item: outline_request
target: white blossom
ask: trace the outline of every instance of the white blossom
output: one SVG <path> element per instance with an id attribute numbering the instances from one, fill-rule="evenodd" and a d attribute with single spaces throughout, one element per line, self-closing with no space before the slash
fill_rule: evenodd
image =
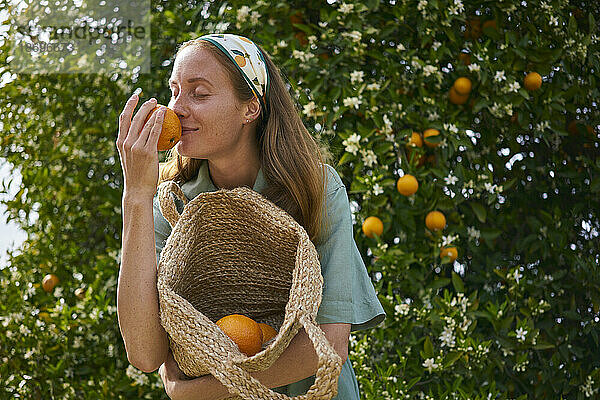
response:
<path id="1" fill-rule="evenodd" d="M 303 110 L 304 114 L 305 114 L 308 116 L 313 116 L 315 115 L 314 111 L 316 108 L 315 102 L 311 101 L 308 104 L 304 105 Z"/>
<path id="2" fill-rule="evenodd" d="M 422 364 L 423 367 L 428 369 L 428 370 L 431 374 L 432 370 L 439 368 L 439 364 L 435 363 L 433 358 L 427 358 Z"/>
<path id="3" fill-rule="evenodd" d="M 455 337 L 453 333 L 453 329 L 446 325 L 442 333 L 439 338 L 442 347 L 446 346 L 451 348 L 455 346 Z"/>
<path id="4" fill-rule="evenodd" d="M 429 76 L 437 72 L 437 67 L 428 64 L 424 67 L 423 68 L 423 73 L 425 77 Z"/>
<path id="5" fill-rule="evenodd" d="M 559 24 L 558 18 L 556 16 L 552 15 L 550 17 L 549 25 L 552 26 L 558 26 Z"/>
<path id="6" fill-rule="evenodd" d="M 363 157 L 363 161 L 366 167 L 371 167 L 377 162 L 377 158 L 375 153 L 370 149 L 369 149 L 362 153 Z"/>
<path id="7" fill-rule="evenodd" d="M 526 336 L 528 332 L 529 331 L 522 329 L 524 328 L 519 327 L 516 331 L 516 336 L 519 341 L 523 342 L 526 340 Z"/>
<path id="8" fill-rule="evenodd" d="M 518 268 L 516 268 L 512 276 L 513 279 L 518 283 L 519 283 L 519 279 L 524 276 L 520 273 Z"/>
<path id="9" fill-rule="evenodd" d="M 453 174 L 449 174 L 448 176 L 444 178 L 446 185 L 454 185 L 458 180 L 458 178 L 457 177 L 452 175 Z"/>
<path id="10" fill-rule="evenodd" d="M 349 107 L 353 107 L 357 110 L 362 102 L 360 98 L 358 97 L 349 97 L 344 99 L 343 98 L 343 102 L 344 106 Z"/>
<path id="11" fill-rule="evenodd" d="M 480 237 L 480 231 L 476 229 L 477 228 L 470 226 L 472 227 L 467 227 L 467 233 L 469 237 L 470 238 L 478 240 Z"/>
<path id="12" fill-rule="evenodd" d="M 244 22 L 249 15 L 251 10 L 248 6 L 242 6 L 237 12 L 237 21 L 240 22 Z"/>
<path id="13" fill-rule="evenodd" d="M 468 68 L 470 72 L 479 72 L 480 70 L 480 66 L 477 64 L 475 63 L 473 63 L 468 65 Z"/>
<path id="14" fill-rule="evenodd" d="M 364 72 L 362 71 L 354 71 L 350 74 L 351 82 L 352 83 L 359 83 L 363 82 Z"/>
<path id="15" fill-rule="evenodd" d="M 505 80 L 506 80 L 505 71 L 503 70 L 499 71 L 497 71 L 495 76 L 494 78 L 497 82 L 501 82 Z"/>
<path id="16" fill-rule="evenodd" d="M 349 38 L 355 42 L 360 42 L 362 37 L 362 36 L 361 32 L 355 30 L 351 32 L 344 32 L 343 31 L 342 36 Z"/>
<path id="17" fill-rule="evenodd" d="M 513 83 L 508 84 L 507 88 L 507 92 L 518 92 L 519 88 L 520 90 L 520 86 L 519 82 L 515 81 L 511 82 Z"/>
<path id="18" fill-rule="evenodd" d="M 366 90 L 372 90 L 370 91 L 379 90 L 381 88 L 379 84 L 377 83 L 371 83 L 366 86 Z"/>
<path id="19" fill-rule="evenodd" d="M 396 314 L 399 315 L 404 316 L 408 315 L 410 307 L 408 304 L 404 303 L 396 305 L 394 309 Z"/>
<path id="20" fill-rule="evenodd" d="M 350 13 L 353 9 L 354 8 L 354 4 L 349 4 L 343 3 L 339 6 L 338 11 L 341 13 L 346 14 Z"/>
<path id="21" fill-rule="evenodd" d="M 353 134 L 342 142 L 342 143 L 345 147 L 345 151 L 354 154 L 352 155 L 356 155 L 360 145 L 361 136 L 355 133 L 356 134 Z"/>

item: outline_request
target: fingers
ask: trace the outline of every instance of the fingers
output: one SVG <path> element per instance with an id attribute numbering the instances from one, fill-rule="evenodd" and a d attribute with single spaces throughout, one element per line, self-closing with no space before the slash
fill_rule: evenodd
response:
<path id="1" fill-rule="evenodd" d="M 119 128 L 117 140 L 117 146 L 119 150 L 122 148 L 122 145 L 126 138 L 131 124 L 132 115 L 139 98 L 136 93 L 128 99 L 122 112 L 119 117 Z"/>
<path id="2" fill-rule="evenodd" d="M 150 117 L 145 123 L 139 135 L 139 137 L 134 146 L 135 147 L 142 148 L 147 147 L 148 137 L 150 136 L 150 132 L 153 130 L 156 125 L 159 112 L 158 111 L 153 113 Z"/>
<path id="3" fill-rule="evenodd" d="M 142 143 L 146 143 L 146 146 L 153 149 L 157 149 L 158 142 L 162 129 L 164 118 L 166 111 L 166 107 L 161 107 L 158 111 L 153 114 L 157 117 L 154 120 L 154 121 L 144 139 L 140 138 L 142 141 Z M 145 127 L 151 124 L 149 120 Z M 145 142 L 142 140 L 146 140 Z"/>
<path id="4" fill-rule="evenodd" d="M 148 115 L 156 105 L 158 101 L 154 98 L 152 98 L 145 102 L 144 102 L 133 118 L 129 130 L 128 137 L 125 141 L 129 141 L 129 136 L 132 136 L 130 141 L 134 142 L 138 139 L 138 135 L 141 130 Z"/>

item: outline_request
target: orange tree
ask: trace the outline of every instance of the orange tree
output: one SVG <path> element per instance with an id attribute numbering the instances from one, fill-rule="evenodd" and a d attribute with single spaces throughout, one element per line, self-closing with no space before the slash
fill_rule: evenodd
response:
<path id="1" fill-rule="evenodd" d="M 581 399 L 598 397 L 599 270 L 598 219 L 600 183 L 598 85 L 600 81 L 599 6 L 590 1 L 534 0 L 528 2 L 437 0 L 304 1 L 154 2 L 152 25 L 152 75 L 106 77 L 90 75 L 19 75 L 1 89 L 2 154 L 23 174 L 22 189 L 14 200 L 6 202 L 10 217 L 21 223 L 30 237 L 0 273 L 0 319 L 5 334 L 0 336 L 0 394 L 21 397 L 165 398 L 156 374 L 143 374 L 128 365 L 116 323 L 115 294 L 121 223 L 119 212 L 122 178 L 114 141 L 119 111 L 134 86 L 166 103 L 169 95 L 166 83 L 177 43 L 210 32 L 236 32 L 254 38 L 282 65 L 309 130 L 330 146 L 352 202 L 356 241 L 388 315 L 384 324 L 375 330 L 351 335 L 351 357 L 364 398 Z M 58 275 L 58 286 L 47 294 L 40 285 L 47 273 Z"/>

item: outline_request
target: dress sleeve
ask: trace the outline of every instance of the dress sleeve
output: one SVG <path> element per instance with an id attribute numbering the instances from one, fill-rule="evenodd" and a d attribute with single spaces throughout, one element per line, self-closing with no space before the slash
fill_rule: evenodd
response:
<path id="1" fill-rule="evenodd" d="M 352 331 L 374 328 L 385 319 L 385 313 L 376 293 L 358 248 L 354 240 L 352 220 L 350 206 L 345 186 L 342 185 L 327 195 L 327 217 L 329 221 L 329 233 L 325 240 L 317 247 L 321 262 L 321 269 L 324 281 L 322 301 L 317 316 L 317 323 L 350 323 Z"/>
<path id="2" fill-rule="evenodd" d="M 154 222 L 155 244 L 156 253 L 157 261 L 157 266 L 160 259 L 160 254 L 165 245 L 166 239 L 170 235 L 171 231 L 171 226 L 161 213 L 157 195 L 156 193 L 153 199 L 153 214 Z"/>

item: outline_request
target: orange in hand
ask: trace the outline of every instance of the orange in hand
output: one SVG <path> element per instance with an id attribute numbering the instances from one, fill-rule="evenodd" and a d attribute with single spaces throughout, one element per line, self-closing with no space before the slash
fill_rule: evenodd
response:
<path id="1" fill-rule="evenodd" d="M 248 356 L 252 356 L 261 351 L 263 340 L 262 330 L 257 322 L 250 318 L 239 314 L 232 314 L 219 319 L 216 324 L 225 334 L 231 338 L 233 342 L 237 345 L 240 351 Z"/>
<path id="2" fill-rule="evenodd" d="M 171 108 L 167 108 L 164 118 L 161 133 L 158 141 L 157 148 L 158 151 L 165 151 L 174 147 L 181 137 L 182 129 L 181 124 L 177 115 Z M 145 124 L 155 111 L 160 110 L 161 105 L 158 104 L 148 115 L 144 123 Z"/>

